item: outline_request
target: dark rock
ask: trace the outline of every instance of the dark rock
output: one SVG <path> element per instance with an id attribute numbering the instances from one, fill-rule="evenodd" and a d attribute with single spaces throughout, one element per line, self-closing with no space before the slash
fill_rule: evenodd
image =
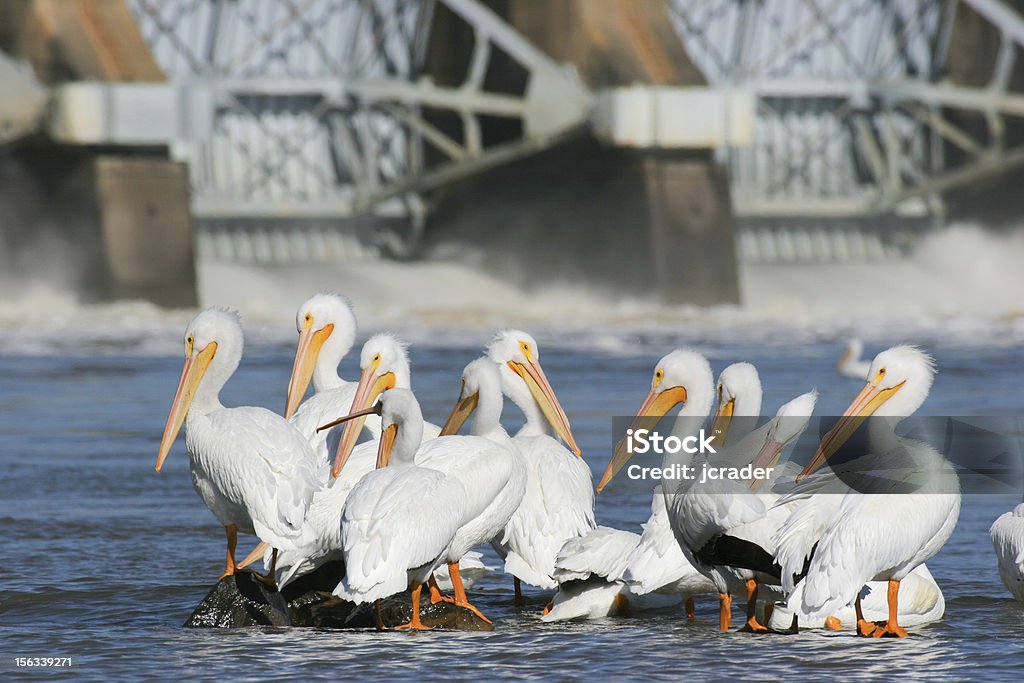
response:
<path id="1" fill-rule="evenodd" d="M 204 599 L 186 623 L 186 627 L 242 628 L 256 626 L 287 626 L 350 629 L 377 628 L 377 621 L 374 606 L 370 604 L 357 605 L 335 597 L 331 594 L 344 572 L 343 562 L 331 562 L 287 585 L 281 592 L 273 591 L 255 579 L 253 574 L 241 573 L 221 580 Z M 444 602 L 431 604 L 425 589 L 420 607 L 422 623 L 431 628 L 466 630 L 492 630 L 493 626 L 482 620 L 469 610 Z M 381 600 L 381 617 L 387 629 L 411 621 L 411 601 L 409 591 Z"/>
<path id="2" fill-rule="evenodd" d="M 238 628 L 256 626 L 288 626 L 292 623 L 288 611 L 288 605 L 280 593 L 271 589 L 256 579 L 254 574 L 247 572 L 240 572 L 234 575 L 221 579 L 200 603 L 183 626 L 197 628 Z"/>

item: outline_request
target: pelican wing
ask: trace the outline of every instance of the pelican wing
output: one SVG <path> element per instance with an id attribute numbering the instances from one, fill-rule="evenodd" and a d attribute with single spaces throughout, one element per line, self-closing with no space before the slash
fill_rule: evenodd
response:
<path id="1" fill-rule="evenodd" d="M 959 496 L 932 494 L 906 495 L 852 495 L 844 496 L 827 529 L 818 542 L 808 569 L 803 596 L 803 607 L 812 610 L 832 611 L 850 603 L 862 586 L 884 572 L 891 572 L 901 567 L 913 567 L 934 555 L 951 532 L 959 511 Z"/>
<path id="2" fill-rule="evenodd" d="M 568 539 L 584 535 L 596 526 L 594 519 L 594 493 L 591 471 L 585 462 L 547 435 L 513 438 L 513 444 L 523 459 L 528 472 L 526 491 L 523 501 L 506 526 L 503 536 L 496 544 L 498 552 L 506 558 L 506 570 L 527 583 L 545 588 L 553 588 L 557 585 L 552 577 L 556 555 Z"/>
<path id="3" fill-rule="evenodd" d="M 1002 514 L 990 527 L 990 535 L 996 555 L 999 572 L 1004 583 L 1017 600 L 1024 602 L 1024 503 L 1020 503 L 1013 511 Z"/>
<path id="4" fill-rule="evenodd" d="M 631 591 L 637 594 L 645 594 L 657 591 L 678 592 L 682 593 L 710 591 L 715 587 L 697 571 L 686 558 L 672 531 L 666 507 L 666 499 L 659 488 L 652 497 L 652 513 L 647 522 L 643 524 L 643 532 L 639 542 L 627 560 L 627 566 L 622 578 L 629 584 Z"/>
<path id="5" fill-rule="evenodd" d="M 593 576 L 613 581 L 621 578 L 630 555 L 640 541 L 640 536 L 634 533 L 603 526 L 597 526 L 585 535 L 569 539 L 563 545 L 556 558 L 553 578 L 560 584 L 568 581 L 586 579 Z"/>
<path id="6" fill-rule="evenodd" d="M 271 411 L 256 407 L 242 407 L 217 411 L 210 414 L 213 429 L 229 454 L 225 459 L 230 469 L 238 469 L 225 485 L 236 487 L 250 514 L 257 535 L 273 547 L 290 548 L 298 536 L 314 494 L 321 486 L 310 446 L 289 423 Z"/>
<path id="7" fill-rule="evenodd" d="M 389 596 L 406 589 L 409 570 L 437 562 L 464 521 L 466 491 L 457 481 L 431 469 L 419 467 L 389 467 L 369 473 L 358 483 L 348 496 L 341 515 L 342 541 L 347 573 L 335 591 L 339 597 L 359 603 Z"/>

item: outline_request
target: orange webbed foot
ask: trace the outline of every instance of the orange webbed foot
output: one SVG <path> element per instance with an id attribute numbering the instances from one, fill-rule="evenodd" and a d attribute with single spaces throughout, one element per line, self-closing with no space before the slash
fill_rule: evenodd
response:
<path id="1" fill-rule="evenodd" d="M 879 624 L 871 635 L 872 637 L 879 638 L 885 637 L 904 638 L 908 637 L 907 631 L 897 624 L 886 624 Z"/>
<path id="2" fill-rule="evenodd" d="M 741 632 L 760 633 L 764 633 L 768 632 L 768 629 L 757 621 L 755 617 L 750 617 L 743 627 L 739 629 Z"/>
<path id="3" fill-rule="evenodd" d="M 872 637 L 879 628 L 880 627 L 873 622 L 862 620 L 858 620 L 857 625 L 857 632 L 859 636 L 866 637 Z"/>
<path id="4" fill-rule="evenodd" d="M 432 630 L 427 626 L 418 621 L 410 621 L 410 622 L 393 627 L 394 629 L 399 630 Z"/>
<path id="5" fill-rule="evenodd" d="M 481 613 L 475 606 L 468 602 L 460 603 L 456 601 L 454 604 L 458 607 L 464 608 L 469 610 L 479 618 L 488 624 L 493 624 L 492 620 L 491 620 Z"/>

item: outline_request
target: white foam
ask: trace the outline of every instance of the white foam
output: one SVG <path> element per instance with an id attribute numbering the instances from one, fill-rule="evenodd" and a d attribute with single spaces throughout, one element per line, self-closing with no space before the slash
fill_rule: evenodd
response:
<path id="1" fill-rule="evenodd" d="M 922 238 L 906 260 L 866 263 L 787 266 L 753 265 L 741 267 L 742 306 L 669 306 L 650 299 L 611 296 L 587 285 L 546 284 L 535 281 L 525 288 L 484 271 L 468 253 L 462 262 L 439 260 L 410 263 L 379 261 L 326 266 L 259 268 L 207 261 L 199 263 L 199 292 L 202 306 L 221 305 L 239 309 L 251 343 L 290 344 L 294 341 L 294 309 L 313 292 L 323 290 L 340 291 L 353 300 L 364 333 L 390 328 L 411 341 L 441 345 L 478 346 L 499 326 L 530 328 L 551 343 L 615 353 L 634 353 L 638 344 L 712 343 L 748 339 L 789 344 L 854 335 L 870 341 L 929 341 L 966 345 L 1014 344 L 1024 342 L 1024 267 L 1024 231 L 996 234 L 971 225 L 955 225 Z M 0 300 L 0 329 L 5 331 L 4 353 L 119 352 L 153 354 L 180 353 L 180 334 L 193 311 L 168 311 L 146 303 L 81 304 L 74 294 L 57 285 L 30 281 Z"/>

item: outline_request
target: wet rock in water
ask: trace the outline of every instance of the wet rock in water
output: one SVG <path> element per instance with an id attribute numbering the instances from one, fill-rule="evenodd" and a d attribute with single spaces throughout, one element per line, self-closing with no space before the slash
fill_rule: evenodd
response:
<path id="1" fill-rule="evenodd" d="M 193 627 L 242 628 L 256 626 L 288 626 L 347 629 L 377 628 L 377 620 L 373 604 L 356 605 L 333 596 L 332 592 L 344 572 L 343 562 L 331 562 L 287 585 L 280 593 L 269 589 L 248 573 L 240 573 L 221 580 L 200 604 L 184 626 Z M 482 620 L 469 610 L 444 602 L 432 604 L 425 590 L 421 602 L 421 620 L 427 627 L 462 630 L 492 630 L 493 626 Z M 381 615 L 386 629 L 410 622 L 411 617 L 411 603 L 409 591 L 381 601 Z"/>
<path id="2" fill-rule="evenodd" d="M 197 628 L 236 628 L 256 626 L 288 626 L 292 624 L 286 601 L 280 593 L 266 586 L 256 579 L 254 574 L 247 572 L 240 572 L 220 580 L 200 603 L 183 626 Z"/>

